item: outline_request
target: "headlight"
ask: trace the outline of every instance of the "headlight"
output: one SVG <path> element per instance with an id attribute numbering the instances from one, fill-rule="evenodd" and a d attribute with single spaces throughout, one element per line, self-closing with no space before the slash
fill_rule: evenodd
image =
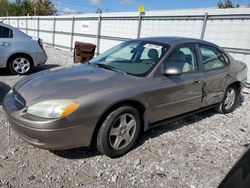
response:
<path id="1" fill-rule="evenodd" d="M 46 101 L 35 104 L 32 106 L 28 108 L 27 113 L 35 116 L 44 118 L 51 119 L 62 118 L 67 116 L 77 109 L 79 105 L 77 102 L 65 100 L 49 100 L 51 101 Z"/>

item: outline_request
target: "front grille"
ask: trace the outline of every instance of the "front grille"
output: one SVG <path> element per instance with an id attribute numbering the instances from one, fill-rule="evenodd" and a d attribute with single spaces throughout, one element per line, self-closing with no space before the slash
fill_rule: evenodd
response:
<path id="1" fill-rule="evenodd" d="M 26 106 L 26 102 L 24 98 L 17 92 L 14 92 L 13 94 L 15 105 L 18 109 L 22 109 L 23 108 Z"/>

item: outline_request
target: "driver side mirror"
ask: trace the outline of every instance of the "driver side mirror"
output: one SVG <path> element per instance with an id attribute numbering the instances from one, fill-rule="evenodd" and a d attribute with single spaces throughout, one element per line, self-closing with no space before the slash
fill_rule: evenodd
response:
<path id="1" fill-rule="evenodd" d="M 182 73 L 181 69 L 177 67 L 173 66 L 172 67 L 168 67 L 164 72 L 163 75 L 168 76 L 181 75 Z"/>

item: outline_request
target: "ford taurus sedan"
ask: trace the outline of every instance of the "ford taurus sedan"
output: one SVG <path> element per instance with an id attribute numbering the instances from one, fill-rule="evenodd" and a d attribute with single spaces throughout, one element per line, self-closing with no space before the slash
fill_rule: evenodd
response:
<path id="1" fill-rule="evenodd" d="M 7 68 L 13 74 L 18 74 L 23 75 L 29 73 L 32 69 L 32 68 L 45 63 L 47 60 L 47 56 L 45 51 L 43 48 L 43 43 L 41 39 L 33 38 L 27 35 L 18 29 L 6 24 L 0 22 L 0 68 Z"/>
<path id="2" fill-rule="evenodd" d="M 53 150 L 73 148 L 95 144 L 100 152 L 111 157 L 118 157 L 131 150 L 139 136 L 143 132 L 158 125 L 164 125 L 164 122 L 191 114 L 210 108 L 215 108 L 222 113 L 228 113 L 233 111 L 240 93 L 247 80 L 247 68 L 245 64 L 235 60 L 221 48 L 211 43 L 195 39 L 171 37 L 154 37 L 127 41 L 111 49 L 87 63 L 72 67 L 56 70 L 47 70 L 25 78 L 18 82 L 6 96 L 3 103 L 3 107 L 14 130 L 26 141 L 38 147 Z"/>

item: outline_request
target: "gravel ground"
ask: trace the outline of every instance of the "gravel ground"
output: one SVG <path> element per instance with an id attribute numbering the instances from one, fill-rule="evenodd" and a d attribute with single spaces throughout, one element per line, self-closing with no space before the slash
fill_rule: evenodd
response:
<path id="1" fill-rule="evenodd" d="M 6 74 L 4 70 L 0 70 L 0 138 L 1 142 L 0 151 L 0 187 L 107 187 L 209 187 L 217 187 L 219 183 L 250 143 L 250 128 L 249 124 L 250 116 L 250 96 L 243 94 L 237 108 L 233 113 L 226 115 L 219 114 L 211 110 L 193 116 L 149 131 L 144 134 L 137 143 L 136 148 L 124 156 L 116 159 L 111 159 L 98 153 L 95 148 L 85 148 L 63 151 L 52 152 L 36 148 L 28 144 L 18 137 L 12 130 L 8 131 L 9 125 L 4 115 L 1 105 L 2 98 L 12 85 L 22 77 L 18 76 L 13 76 Z M 67 66 L 72 64 L 72 53 L 70 52 L 53 49 L 47 47 L 46 50 L 49 58 L 47 64 L 35 71 L 62 66 Z"/>

